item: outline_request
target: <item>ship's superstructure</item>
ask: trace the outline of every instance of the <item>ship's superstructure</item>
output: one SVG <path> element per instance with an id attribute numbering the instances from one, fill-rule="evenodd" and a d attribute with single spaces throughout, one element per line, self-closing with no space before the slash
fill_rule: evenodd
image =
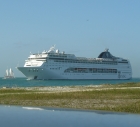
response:
<path id="1" fill-rule="evenodd" d="M 21 71 L 28 79 L 128 79 L 132 78 L 132 71 L 131 66 L 129 60 L 118 57 L 113 56 L 107 49 L 98 56 L 98 58 L 93 58 L 77 57 L 73 54 L 67 54 L 64 52 L 60 52 L 59 50 L 55 50 L 55 46 L 51 47 L 49 51 L 43 51 L 42 53 L 32 54 L 29 56 L 27 60 L 25 60 L 25 64 L 24 67 L 17 67 L 17 69 Z"/>

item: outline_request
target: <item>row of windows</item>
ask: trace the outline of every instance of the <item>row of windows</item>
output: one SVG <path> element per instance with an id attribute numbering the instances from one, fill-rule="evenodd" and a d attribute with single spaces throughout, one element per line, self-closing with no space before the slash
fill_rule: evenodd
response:
<path id="1" fill-rule="evenodd" d="M 49 55 L 49 57 L 58 57 L 67 58 L 67 56 L 65 55 Z"/>
<path id="2" fill-rule="evenodd" d="M 29 69 L 28 72 L 38 72 L 40 70 L 38 69 Z M 39 69 L 42 70 L 44 69 Z"/>
<path id="3" fill-rule="evenodd" d="M 34 72 L 38 72 L 40 70 L 36 69 L 29 69 L 28 72 L 32 72 L 30 71 Z"/>
<path id="4" fill-rule="evenodd" d="M 117 69 L 108 69 L 94 68 L 71 68 L 67 69 L 63 72 L 68 73 L 117 73 Z M 29 69 L 28 72 L 37 72 L 40 70 L 36 69 Z M 49 68 L 52 70 L 60 70 L 60 66 L 59 68 Z"/>
<path id="5" fill-rule="evenodd" d="M 60 70 L 60 67 L 56 68 L 49 68 L 52 70 Z"/>
<path id="6" fill-rule="evenodd" d="M 97 68 L 69 68 L 64 71 L 66 73 L 117 73 L 117 69 L 111 69 Z"/>
<path id="7" fill-rule="evenodd" d="M 120 63 L 129 63 L 127 62 L 117 62 Z"/>
<path id="8" fill-rule="evenodd" d="M 74 61 L 70 60 L 72 61 L 68 60 L 56 60 L 53 62 L 59 62 L 72 63 L 83 63 L 96 64 L 106 64 L 117 65 L 117 62 L 108 62 L 94 61 L 76 61 L 72 60 Z"/>
<path id="9" fill-rule="evenodd" d="M 28 60 L 43 60 L 44 61 L 45 60 L 46 62 L 46 58 L 40 57 L 38 58 L 28 58 Z"/>

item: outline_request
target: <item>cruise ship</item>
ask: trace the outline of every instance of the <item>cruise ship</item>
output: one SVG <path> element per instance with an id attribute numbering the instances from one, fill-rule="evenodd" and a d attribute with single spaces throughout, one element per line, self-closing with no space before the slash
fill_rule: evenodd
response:
<path id="1" fill-rule="evenodd" d="M 55 46 L 53 46 L 47 51 L 44 50 L 42 53 L 30 54 L 30 55 L 26 61 L 25 59 L 25 63 L 23 67 L 17 67 L 17 69 L 23 73 L 28 79 L 42 80 L 57 79 L 131 79 L 132 77 L 132 72 L 131 65 L 129 61 L 129 60 L 118 57 L 113 56 L 109 51 L 109 49 L 105 49 L 102 53 L 101 52 L 97 58 L 95 58 L 77 57 L 73 54 L 68 54 L 64 52 L 60 52 L 59 49 L 55 50 Z"/>

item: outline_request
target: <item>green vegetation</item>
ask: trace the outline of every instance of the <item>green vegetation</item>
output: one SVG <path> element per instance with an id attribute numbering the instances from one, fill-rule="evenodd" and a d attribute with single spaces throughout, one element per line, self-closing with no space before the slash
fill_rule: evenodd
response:
<path id="1" fill-rule="evenodd" d="M 55 91 L 53 92 L 43 91 L 35 89 L 36 90 L 16 89 L 11 88 L 5 89 L 0 89 L 0 104 L 12 105 L 33 106 L 37 106 L 56 107 L 67 108 L 82 109 L 101 110 L 116 111 L 123 112 L 140 113 L 140 83 L 128 83 L 128 84 L 108 85 L 103 85 L 103 86 L 98 88 L 98 90 L 96 86 L 88 91 L 79 91 L 73 92 L 71 91 L 67 92 Z M 73 89 L 75 89 L 74 86 Z"/>

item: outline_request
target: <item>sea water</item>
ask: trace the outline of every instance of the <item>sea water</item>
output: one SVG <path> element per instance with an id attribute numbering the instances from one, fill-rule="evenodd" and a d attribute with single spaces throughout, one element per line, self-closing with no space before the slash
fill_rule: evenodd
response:
<path id="1" fill-rule="evenodd" d="M 30 107 L 26 107 L 4 106 L 0 106 L 0 126 L 3 127 L 139 127 L 140 125 L 140 115 L 134 114 L 122 113 L 110 112 L 96 111 L 76 110 L 61 109 L 51 108 Z"/>
<path id="2" fill-rule="evenodd" d="M 125 83 L 140 82 L 140 78 L 133 78 L 129 80 L 27 80 L 27 78 L 20 78 L 10 79 L 6 79 L 0 78 L 0 88 L 3 87 L 37 87 L 41 86 L 39 87 L 44 86 L 42 87 L 47 86 L 76 86 L 80 85 L 78 86 L 85 85 L 96 85 L 109 84 L 113 84 L 113 85 L 121 83 Z"/>

